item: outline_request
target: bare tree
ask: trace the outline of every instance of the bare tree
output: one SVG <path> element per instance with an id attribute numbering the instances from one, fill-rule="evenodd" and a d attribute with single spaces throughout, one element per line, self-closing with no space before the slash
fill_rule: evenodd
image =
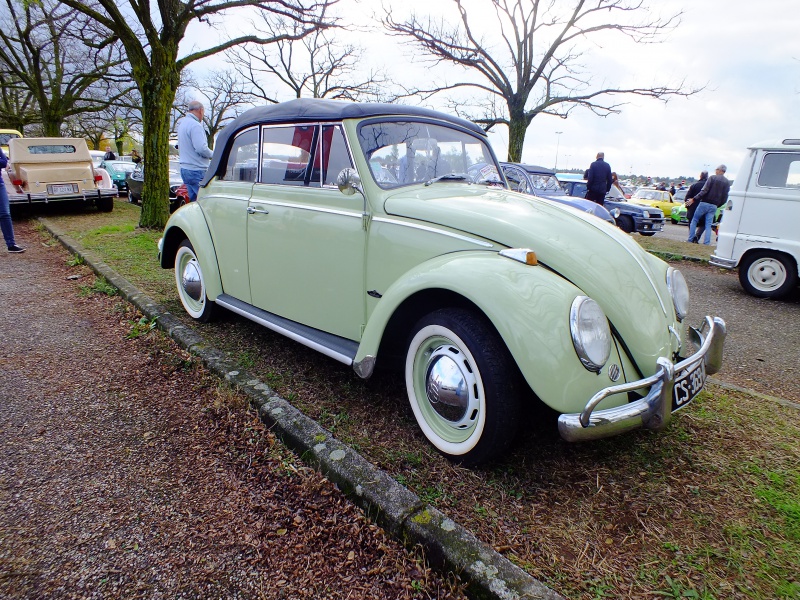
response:
<path id="1" fill-rule="evenodd" d="M 318 30 L 307 36 L 279 41 L 271 47 L 246 45 L 228 53 L 228 60 L 251 86 L 251 94 L 256 99 L 270 103 L 278 103 L 278 96 L 270 85 L 277 81 L 279 87 L 288 88 L 296 98 L 305 97 L 358 100 L 379 99 L 386 84 L 386 77 L 377 71 L 363 72 L 360 67 L 364 53 L 363 49 L 351 44 L 340 44 L 326 30 Z M 267 29 L 274 35 L 283 30 L 297 30 L 298 25 L 279 20 L 267 22 Z"/>
<path id="2" fill-rule="evenodd" d="M 142 127 L 141 98 L 137 88 L 127 88 L 124 94 L 119 95 L 117 102 L 108 106 L 96 113 L 81 113 L 69 119 L 65 123 L 66 130 L 72 135 L 78 137 L 84 137 L 92 143 L 95 149 L 99 149 L 101 143 L 105 140 L 112 140 L 115 146 L 118 154 L 122 154 L 125 140 L 131 140 L 134 134 L 141 136 Z"/>
<path id="3" fill-rule="evenodd" d="M 490 22 L 468 13 L 467 0 L 451 0 L 459 15 L 453 26 L 445 19 L 436 20 L 414 14 L 403 20 L 396 20 L 390 8 L 386 10 L 383 24 L 390 33 L 403 37 L 426 54 L 431 64 L 456 64 L 476 80 L 447 83 L 426 89 L 420 87 L 408 90 L 409 94 L 425 97 L 447 90 L 466 88 L 478 91 L 482 95 L 479 101 L 451 100 L 452 108 L 488 129 L 501 123 L 509 128 L 508 160 L 519 162 L 527 129 L 534 117 L 545 114 L 566 118 L 574 108 L 583 107 L 602 117 L 620 112 L 621 96 L 645 96 L 666 101 L 671 97 L 692 95 L 700 89 L 686 89 L 684 80 L 674 87 L 663 85 L 648 87 L 606 87 L 605 82 L 596 87 L 589 73 L 580 62 L 586 43 L 591 41 L 599 45 L 613 35 L 624 36 L 636 43 L 653 43 L 680 22 L 680 13 L 665 18 L 651 17 L 644 0 L 574 0 L 570 3 L 534 0 L 484 0 L 482 4 L 493 9 L 496 18 Z M 492 37 L 484 36 L 493 27 Z"/>
<path id="4" fill-rule="evenodd" d="M 127 89 L 133 85 L 125 67 L 126 63 L 119 44 L 111 32 L 100 27 L 78 11 L 63 6 L 56 0 L 20 3 L 16 0 L 3 0 L 0 24 L 0 40 L 5 50 L 0 56 L 0 69 L 15 79 L 28 90 L 36 102 L 45 135 L 59 136 L 65 119 L 78 113 L 96 112 L 117 101 L 120 94 L 125 94 L 124 82 L 128 82 Z"/>
<path id="5" fill-rule="evenodd" d="M 116 34 L 124 45 L 133 76 L 142 96 L 143 129 L 144 137 L 143 148 L 147 163 L 142 195 L 143 203 L 139 225 L 150 228 L 162 228 L 168 219 L 168 147 L 171 111 L 183 69 L 199 60 L 244 43 L 267 44 L 290 38 L 294 35 L 301 37 L 313 31 L 331 25 L 320 18 L 325 8 L 338 0 L 161 0 L 154 2 L 139 0 L 95 0 L 91 6 L 84 0 L 59 0 L 64 4 L 85 14 Z M 249 6 L 272 16 L 278 16 L 303 24 L 297 33 L 281 33 L 277 36 L 259 35 L 259 31 L 229 38 L 219 44 L 205 45 L 199 39 L 188 54 L 179 57 L 179 48 L 191 23 L 198 22 L 213 26 L 238 10 Z"/>
<path id="6" fill-rule="evenodd" d="M 40 118 L 33 93 L 11 74 L 4 72 L 0 64 L 0 127 L 16 129 L 22 133 L 27 125 L 38 122 Z"/>
<path id="7" fill-rule="evenodd" d="M 213 71 L 197 85 L 194 99 L 201 99 L 196 96 L 200 96 L 206 108 L 204 119 L 204 123 L 206 127 L 209 147 L 213 149 L 215 137 L 227 123 L 239 115 L 246 106 L 250 104 L 251 96 L 243 81 L 230 71 Z"/>

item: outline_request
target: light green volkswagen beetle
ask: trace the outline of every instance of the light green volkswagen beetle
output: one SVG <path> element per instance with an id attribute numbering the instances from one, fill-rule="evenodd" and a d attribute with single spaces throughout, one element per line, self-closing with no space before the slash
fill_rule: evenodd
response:
<path id="1" fill-rule="evenodd" d="M 411 408 L 426 438 L 450 460 L 472 466 L 506 452 L 519 430 L 524 402 L 541 401 L 559 413 L 560 435 L 570 441 L 598 439 L 636 428 L 660 429 L 703 388 L 706 375 L 721 368 L 726 324 L 709 316 L 698 330 L 685 327 L 689 295 L 682 273 L 649 254 L 617 228 L 591 215 L 509 190 L 482 129 L 470 122 L 418 107 L 302 99 L 250 110 L 236 119 L 220 134 L 198 200 L 172 214 L 159 245 L 161 266 L 174 269 L 179 296 L 189 315 L 207 322 L 219 308 L 231 310 L 352 367 L 359 377 L 369 378 L 378 362 L 403 368 Z"/>

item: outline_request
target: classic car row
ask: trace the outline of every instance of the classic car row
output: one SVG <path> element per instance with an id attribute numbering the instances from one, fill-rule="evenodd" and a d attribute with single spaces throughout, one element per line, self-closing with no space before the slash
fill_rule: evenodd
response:
<path id="1" fill-rule="evenodd" d="M 726 329 L 723 319 L 707 315 L 698 328 L 688 328 L 689 290 L 680 271 L 655 258 L 610 221 L 541 196 L 555 191 L 547 173 L 531 186 L 498 161 L 482 128 L 470 122 L 420 107 L 302 99 L 245 111 L 220 133 L 198 200 L 172 213 L 158 246 L 161 267 L 174 270 L 179 299 L 191 318 L 208 322 L 224 307 L 353 368 L 358 377 L 369 378 L 378 365 L 402 371 L 411 409 L 425 438 L 449 459 L 470 466 L 504 454 L 518 434 L 528 434 L 523 418 L 526 403 L 541 402 L 561 415 L 551 423 L 569 441 L 599 439 L 637 428 L 660 429 L 703 388 L 706 376 L 721 368 Z M 640 228 L 648 234 L 663 226 L 663 213 L 639 207 Z"/>

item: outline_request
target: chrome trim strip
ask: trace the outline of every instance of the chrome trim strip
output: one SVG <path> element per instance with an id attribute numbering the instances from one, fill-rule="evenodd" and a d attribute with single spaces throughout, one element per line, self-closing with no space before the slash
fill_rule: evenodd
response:
<path id="1" fill-rule="evenodd" d="M 374 217 L 372 222 L 380 222 L 397 225 L 443 235 L 471 243 L 482 247 L 493 248 L 494 244 L 466 236 L 453 233 L 432 227 L 425 226 L 417 224 L 409 223 L 399 220 L 382 217 Z"/>
<path id="2" fill-rule="evenodd" d="M 344 364 L 349 366 L 353 364 L 353 358 L 338 352 L 305 337 L 284 328 L 266 319 L 264 319 L 227 302 L 224 299 L 218 298 L 214 301 L 221 306 L 284 336 L 319 352 Z"/>
<path id="3" fill-rule="evenodd" d="M 339 215 L 353 218 L 362 219 L 363 213 L 361 212 L 355 212 L 324 208 L 314 205 L 303 205 L 291 203 L 262 200 L 251 197 L 250 204 L 273 206 L 318 212 Z"/>
<path id="4" fill-rule="evenodd" d="M 701 329 L 689 329 L 692 342 L 701 346 L 695 354 L 675 364 L 665 357 L 658 358 L 656 374 L 640 380 L 604 388 L 595 394 L 586 405 L 581 413 L 561 414 L 558 420 L 559 432 L 562 438 L 571 442 L 599 439 L 615 435 L 638 428 L 661 429 L 671 421 L 671 397 L 676 375 L 702 360 L 705 364 L 707 374 L 714 374 L 721 368 L 725 339 L 727 331 L 725 323 L 721 318 L 706 316 Z M 646 387 L 651 387 L 647 396 L 631 403 L 610 409 L 595 411 L 596 406 L 608 396 L 634 391 Z"/>

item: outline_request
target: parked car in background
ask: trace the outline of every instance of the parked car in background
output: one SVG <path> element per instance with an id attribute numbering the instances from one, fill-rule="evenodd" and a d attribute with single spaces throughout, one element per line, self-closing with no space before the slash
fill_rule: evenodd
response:
<path id="1" fill-rule="evenodd" d="M 622 188 L 624 197 L 629 200 L 635 192 L 635 188 L 628 186 L 623 186 Z"/>
<path id="2" fill-rule="evenodd" d="M 8 156 L 10 152 L 9 147 L 9 140 L 24 137 L 20 131 L 13 129 L 0 129 L 0 147 L 7 156 Z"/>
<path id="3" fill-rule="evenodd" d="M 180 169 L 178 161 L 169 160 L 169 188 L 168 192 L 170 213 L 174 211 L 188 201 L 188 194 L 185 187 L 183 188 L 185 197 L 179 193 L 179 188 L 184 184 L 180 175 Z M 128 198 L 131 203 L 141 204 L 142 198 L 142 190 L 144 179 L 144 161 L 137 163 L 131 163 L 134 167 L 131 171 L 126 174 L 126 180 L 128 187 Z"/>
<path id="4" fill-rule="evenodd" d="M 663 428 L 704 386 L 705 376 L 721 367 L 726 324 L 719 318 L 706 317 L 702 328 L 686 330 L 690 296 L 683 276 L 618 230 L 588 215 L 509 190 L 484 130 L 474 123 L 420 107 L 391 104 L 366 104 L 316 99 L 299 99 L 249 110 L 232 121 L 220 132 L 198 199 L 172 214 L 158 243 L 161 267 L 174 270 L 178 295 L 189 316 L 207 322 L 223 307 L 352 367 L 359 377 L 371 377 L 377 364 L 402 369 L 411 408 L 424 437 L 449 459 L 470 466 L 503 454 L 520 432 L 525 401 L 541 401 L 558 412 L 559 433 L 569 441 L 598 439 L 636 428 Z M 474 177 L 467 173 L 476 163 L 484 165 Z"/>
<path id="5" fill-rule="evenodd" d="M 750 147 L 729 193 L 729 199 L 718 230 L 717 246 L 710 260 L 712 265 L 728 269 L 738 268 L 739 281 L 743 288 L 752 295 L 764 298 L 782 298 L 797 288 L 800 263 L 800 151 L 800 138 L 759 142 Z"/>
<path id="6" fill-rule="evenodd" d="M 128 188 L 127 175 L 133 172 L 135 166 L 134 163 L 128 161 L 114 160 L 107 160 L 102 162 L 100 166 L 105 169 L 120 192 L 127 192 Z"/>
<path id="7" fill-rule="evenodd" d="M 627 233 L 638 233 L 644 236 L 650 237 L 663 230 L 665 220 L 660 210 L 643 206 L 629 202 L 613 186 L 603 204 L 609 210 L 617 210 L 621 213 L 616 218 L 617 226 Z M 560 180 L 561 187 L 569 196 L 585 197 L 588 182 L 580 177 L 575 179 Z"/>
<path id="8" fill-rule="evenodd" d="M 89 150 L 89 153 L 94 166 L 99 169 L 104 160 L 105 152 L 98 150 Z"/>
<path id="9" fill-rule="evenodd" d="M 687 218 L 687 208 L 684 204 L 673 207 L 670 214 L 670 219 L 673 224 L 689 225 L 689 222 Z M 717 209 L 714 216 L 713 221 L 714 225 L 718 224 L 721 219 L 723 212 L 727 206 L 727 202 Z"/>
<path id="10" fill-rule="evenodd" d="M 669 217 L 673 208 L 681 204 L 675 201 L 669 191 L 664 191 L 660 190 L 643 188 L 636 191 L 631 198 L 631 202 L 637 204 L 645 206 L 650 206 L 661 210 L 665 217 Z"/>
<path id="11" fill-rule="evenodd" d="M 569 196 L 562 190 L 554 171 L 541 166 L 501 162 L 502 170 L 512 189 L 518 191 L 557 202 L 564 205 L 592 214 L 616 226 L 615 216 L 619 216 L 619 211 L 615 209 L 615 215 L 611 214 L 605 207 L 584 198 Z"/>
<path id="12" fill-rule="evenodd" d="M 13 138 L 9 140 L 10 157 L 7 177 L 3 177 L 11 204 L 47 203 L 57 201 L 81 201 L 93 204 L 102 212 L 113 211 L 113 201 L 118 192 L 107 172 L 94 166 L 85 140 L 81 138 Z"/>

